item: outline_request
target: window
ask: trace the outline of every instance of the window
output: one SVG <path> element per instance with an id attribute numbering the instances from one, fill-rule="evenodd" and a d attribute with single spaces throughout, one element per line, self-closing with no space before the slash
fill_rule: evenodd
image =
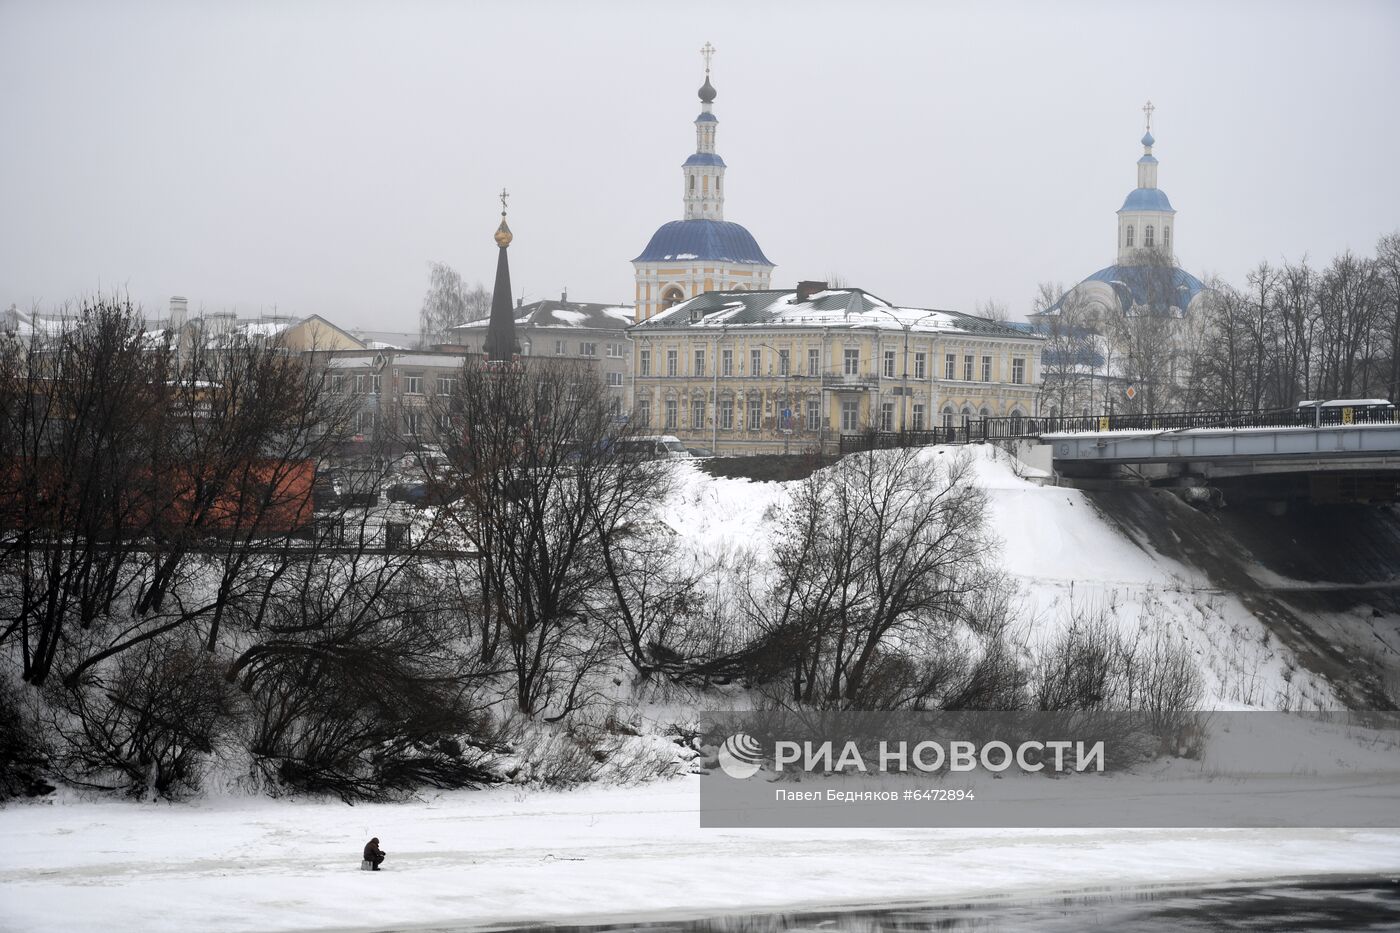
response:
<path id="1" fill-rule="evenodd" d="M 1130 247 L 1134 247 L 1134 229 L 1133 225 L 1129 225 L 1126 227 L 1125 240 L 1125 246 Z"/>
<path id="2" fill-rule="evenodd" d="M 696 349 L 694 352 L 694 364 L 693 375 L 697 376 L 701 376 L 705 375 L 705 349 Z"/>
<path id="3" fill-rule="evenodd" d="M 880 430 L 887 432 L 893 431 L 894 417 L 894 402 L 885 402 L 881 404 L 880 417 Z"/>
<path id="4" fill-rule="evenodd" d="M 942 424 L 944 428 L 950 429 L 953 428 L 955 412 L 951 405 L 945 405 L 942 411 Z"/>
<path id="5" fill-rule="evenodd" d="M 921 403 L 913 405 L 912 426 L 913 431 L 920 432 L 925 430 L 925 406 Z"/>
<path id="6" fill-rule="evenodd" d="M 665 428 L 668 430 L 676 430 L 678 427 L 678 406 L 677 399 L 665 399 Z"/>
<path id="7" fill-rule="evenodd" d="M 422 427 L 422 413 L 418 412 L 409 412 L 404 415 L 405 430 L 408 435 L 413 436 L 419 435 Z"/>
<path id="8" fill-rule="evenodd" d="M 666 376 L 673 377 L 678 374 L 678 351 L 674 349 L 668 349 L 666 352 Z"/>
<path id="9" fill-rule="evenodd" d="M 841 428 L 843 432 L 854 432 L 859 430 L 859 400 L 843 400 L 841 404 Z"/>
<path id="10" fill-rule="evenodd" d="M 732 349 L 725 349 L 721 351 L 721 375 L 726 376 L 733 376 L 733 353 Z"/>
<path id="11" fill-rule="evenodd" d="M 927 354 L 924 352 L 915 352 L 914 379 L 924 379 L 926 376 L 926 358 Z"/>
<path id="12" fill-rule="evenodd" d="M 593 357 L 597 356 L 597 346 L 596 342 L 581 342 L 580 347 L 581 355 L 586 356 Z"/>
<path id="13" fill-rule="evenodd" d="M 344 394 L 346 382 L 343 374 L 337 374 L 332 375 L 331 384 L 331 391 L 335 394 Z"/>
<path id="14" fill-rule="evenodd" d="M 785 349 L 778 350 L 778 362 L 779 374 L 785 376 L 789 375 L 789 350 Z"/>
<path id="15" fill-rule="evenodd" d="M 806 422 L 807 430 L 814 432 L 819 431 L 821 427 L 821 403 L 816 400 L 809 400 L 806 404 Z"/>
<path id="16" fill-rule="evenodd" d="M 624 383 L 624 378 L 623 373 L 614 371 L 607 372 L 607 385 L 611 387 L 622 387 Z"/>
<path id="17" fill-rule="evenodd" d="M 1152 248 L 1154 245 L 1154 227 L 1151 225 L 1146 225 L 1144 232 L 1144 248 Z"/>
<path id="18" fill-rule="evenodd" d="M 762 400 L 759 398 L 750 398 L 747 403 L 748 411 L 748 429 L 751 431 L 757 431 L 761 429 L 762 425 Z"/>
<path id="19" fill-rule="evenodd" d="M 557 355 L 565 355 L 566 351 L 566 341 L 562 339 L 556 339 L 554 342 L 554 353 Z"/>
<path id="20" fill-rule="evenodd" d="M 436 423 L 438 430 L 441 434 L 447 434 L 451 429 L 451 416 L 446 413 L 439 413 L 436 417 Z"/>
<path id="21" fill-rule="evenodd" d="M 651 351 L 648 349 L 643 349 L 639 351 L 638 360 L 638 371 L 641 376 L 649 376 L 651 367 Z"/>
<path id="22" fill-rule="evenodd" d="M 373 394 L 379 394 L 381 390 L 381 374 L 374 374 L 371 378 L 371 390 Z"/>
<path id="23" fill-rule="evenodd" d="M 1169 251 L 1171 247 L 1171 234 L 1169 226 L 1163 226 L 1163 249 Z"/>
<path id="24" fill-rule="evenodd" d="M 956 379 L 956 356 L 950 353 L 945 355 L 945 379 L 951 381 Z"/>
<path id="25" fill-rule="evenodd" d="M 422 378 L 421 374 L 408 374 L 405 379 L 405 386 L 404 393 L 410 395 L 422 395 Z"/>
<path id="26" fill-rule="evenodd" d="M 367 383 L 367 379 L 366 374 L 356 374 L 354 378 L 354 390 L 356 394 L 363 394 L 365 391 Z"/>
<path id="27" fill-rule="evenodd" d="M 706 402 L 702 399 L 692 399 L 691 428 L 698 431 L 704 427 Z"/>
<path id="28" fill-rule="evenodd" d="M 983 355 L 981 359 L 981 381 L 986 382 L 991 382 L 992 364 L 992 356 Z"/>
<path id="29" fill-rule="evenodd" d="M 695 176 L 692 174 L 689 178 L 689 188 L 692 193 L 695 191 Z"/>
<path id="30" fill-rule="evenodd" d="M 762 367 L 762 349 L 754 349 L 750 351 L 750 376 L 757 376 L 761 375 Z"/>
<path id="31" fill-rule="evenodd" d="M 448 376 L 438 376 L 436 380 L 436 391 L 438 395 L 451 396 L 455 390 L 455 381 L 454 377 Z"/>
<path id="32" fill-rule="evenodd" d="M 820 371 L 820 349 L 809 349 L 807 356 L 808 360 L 807 365 L 807 369 L 808 375 L 819 375 Z"/>
<path id="33" fill-rule="evenodd" d="M 1013 384 L 1025 384 L 1025 359 L 1019 357 L 1012 360 L 1012 378 L 1011 380 Z"/>
<path id="34" fill-rule="evenodd" d="M 637 402 L 636 411 L 636 421 L 639 426 L 646 427 L 650 424 L 650 400 L 646 399 L 642 399 Z"/>
<path id="35" fill-rule="evenodd" d="M 895 371 L 896 365 L 896 351 L 892 350 L 885 350 L 883 354 L 883 362 L 882 369 L 883 375 L 887 378 L 892 378 L 896 375 Z"/>
<path id="36" fill-rule="evenodd" d="M 973 381 L 974 357 L 971 355 L 964 355 L 963 360 L 963 381 Z"/>
<path id="37" fill-rule="evenodd" d="M 616 418 L 621 415 L 621 408 L 622 400 L 618 397 L 613 397 L 609 403 L 609 413 Z"/>
<path id="38" fill-rule="evenodd" d="M 967 427 L 970 423 L 972 419 L 973 411 L 969 405 L 964 405 L 962 409 L 962 423 L 963 427 Z"/>
<path id="39" fill-rule="evenodd" d="M 733 426 L 734 403 L 732 399 L 727 398 L 719 400 L 719 428 L 726 430 L 732 430 Z"/>
<path id="40" fill-rule="evenodd" d="M 844 373 L 847 375 L 857 375 L 859 372 L 859 348 L 848 348 L 844 350 Z"/>
<path id="41" fill-rule="evenodd" d="M 363 435 L 368 435 L 373 433 L 374 423 L 374 412 L 369 410 L 363 410 L 356 413 L 356 433 Z"/>
<path id="42" fill-rule="evenodd" d="M 621 358 L 624 356 L 622 344 L 614 343 L 609 343 L 607 346 L 607 355 L 612 358 Z"/>
<path id="43" fill-rule="evenodd" d="M 663 311 L 668 309 L 683 301 L 683 294 L 679 288 L 673 287 L 662 293 L 661 306 Z"/>

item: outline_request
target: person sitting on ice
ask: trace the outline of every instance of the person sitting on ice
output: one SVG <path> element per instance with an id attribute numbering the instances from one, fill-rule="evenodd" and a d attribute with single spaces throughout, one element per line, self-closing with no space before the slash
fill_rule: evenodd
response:
<path id="1" fill-rule="evenodd" d="M 379 841 L 378 837 L 374 837 L 368 842 L 364 848 L 363 854 L 364 862 L 369 864 L 372 871 L 380 871 L 379 867 L 386 857 L 385 853 L 379 848 Z"/>

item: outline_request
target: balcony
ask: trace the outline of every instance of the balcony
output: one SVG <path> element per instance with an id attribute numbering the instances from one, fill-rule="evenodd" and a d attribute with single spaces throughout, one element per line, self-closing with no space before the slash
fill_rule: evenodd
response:
<path id="1" fill-rule="evenodd" d="M 873 374 L 859 374 L 827 373 L 822 375 L 822 389 L 835 391 L 850 390 L 872 390 L 877 388 L 879 383 L 879 377 Z"/>

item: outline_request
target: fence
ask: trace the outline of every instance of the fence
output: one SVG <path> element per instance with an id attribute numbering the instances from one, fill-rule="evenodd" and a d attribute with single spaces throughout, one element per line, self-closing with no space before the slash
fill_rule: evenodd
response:
<path id="1" fill-rule="evenodd" d="M 869 431 L 858 434 L 843 434 L 839 440 L 842 454 L 858 451 L 943 444 L 958 444 L 1037 437 L 1055 433 L 1093 433 L 1136 430 L 1178 430 L 1212 428 L 1232 428 L 1329 427 L 1359 424 L 1393 424 L 1398 421 L 1395 405 L 1385 403 L 1348 406 L 1306 407 L 1260 411 L 1215 410 L 1145 414 L 1116 414 L 1039 417 L 1012 416 L 967 419 L 963 424 L 922 431 L 889 432 Z"/>

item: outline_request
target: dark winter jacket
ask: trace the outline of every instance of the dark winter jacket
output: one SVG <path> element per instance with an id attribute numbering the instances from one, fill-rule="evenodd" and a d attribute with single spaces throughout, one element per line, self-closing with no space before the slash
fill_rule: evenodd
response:
<path id="1" fill-rule="evenodd" d="M 363 856 L 365 861 L 371 861 L 382 860 L 385 854 L 380 850 L 377 837 L 365 845 Z"/>

